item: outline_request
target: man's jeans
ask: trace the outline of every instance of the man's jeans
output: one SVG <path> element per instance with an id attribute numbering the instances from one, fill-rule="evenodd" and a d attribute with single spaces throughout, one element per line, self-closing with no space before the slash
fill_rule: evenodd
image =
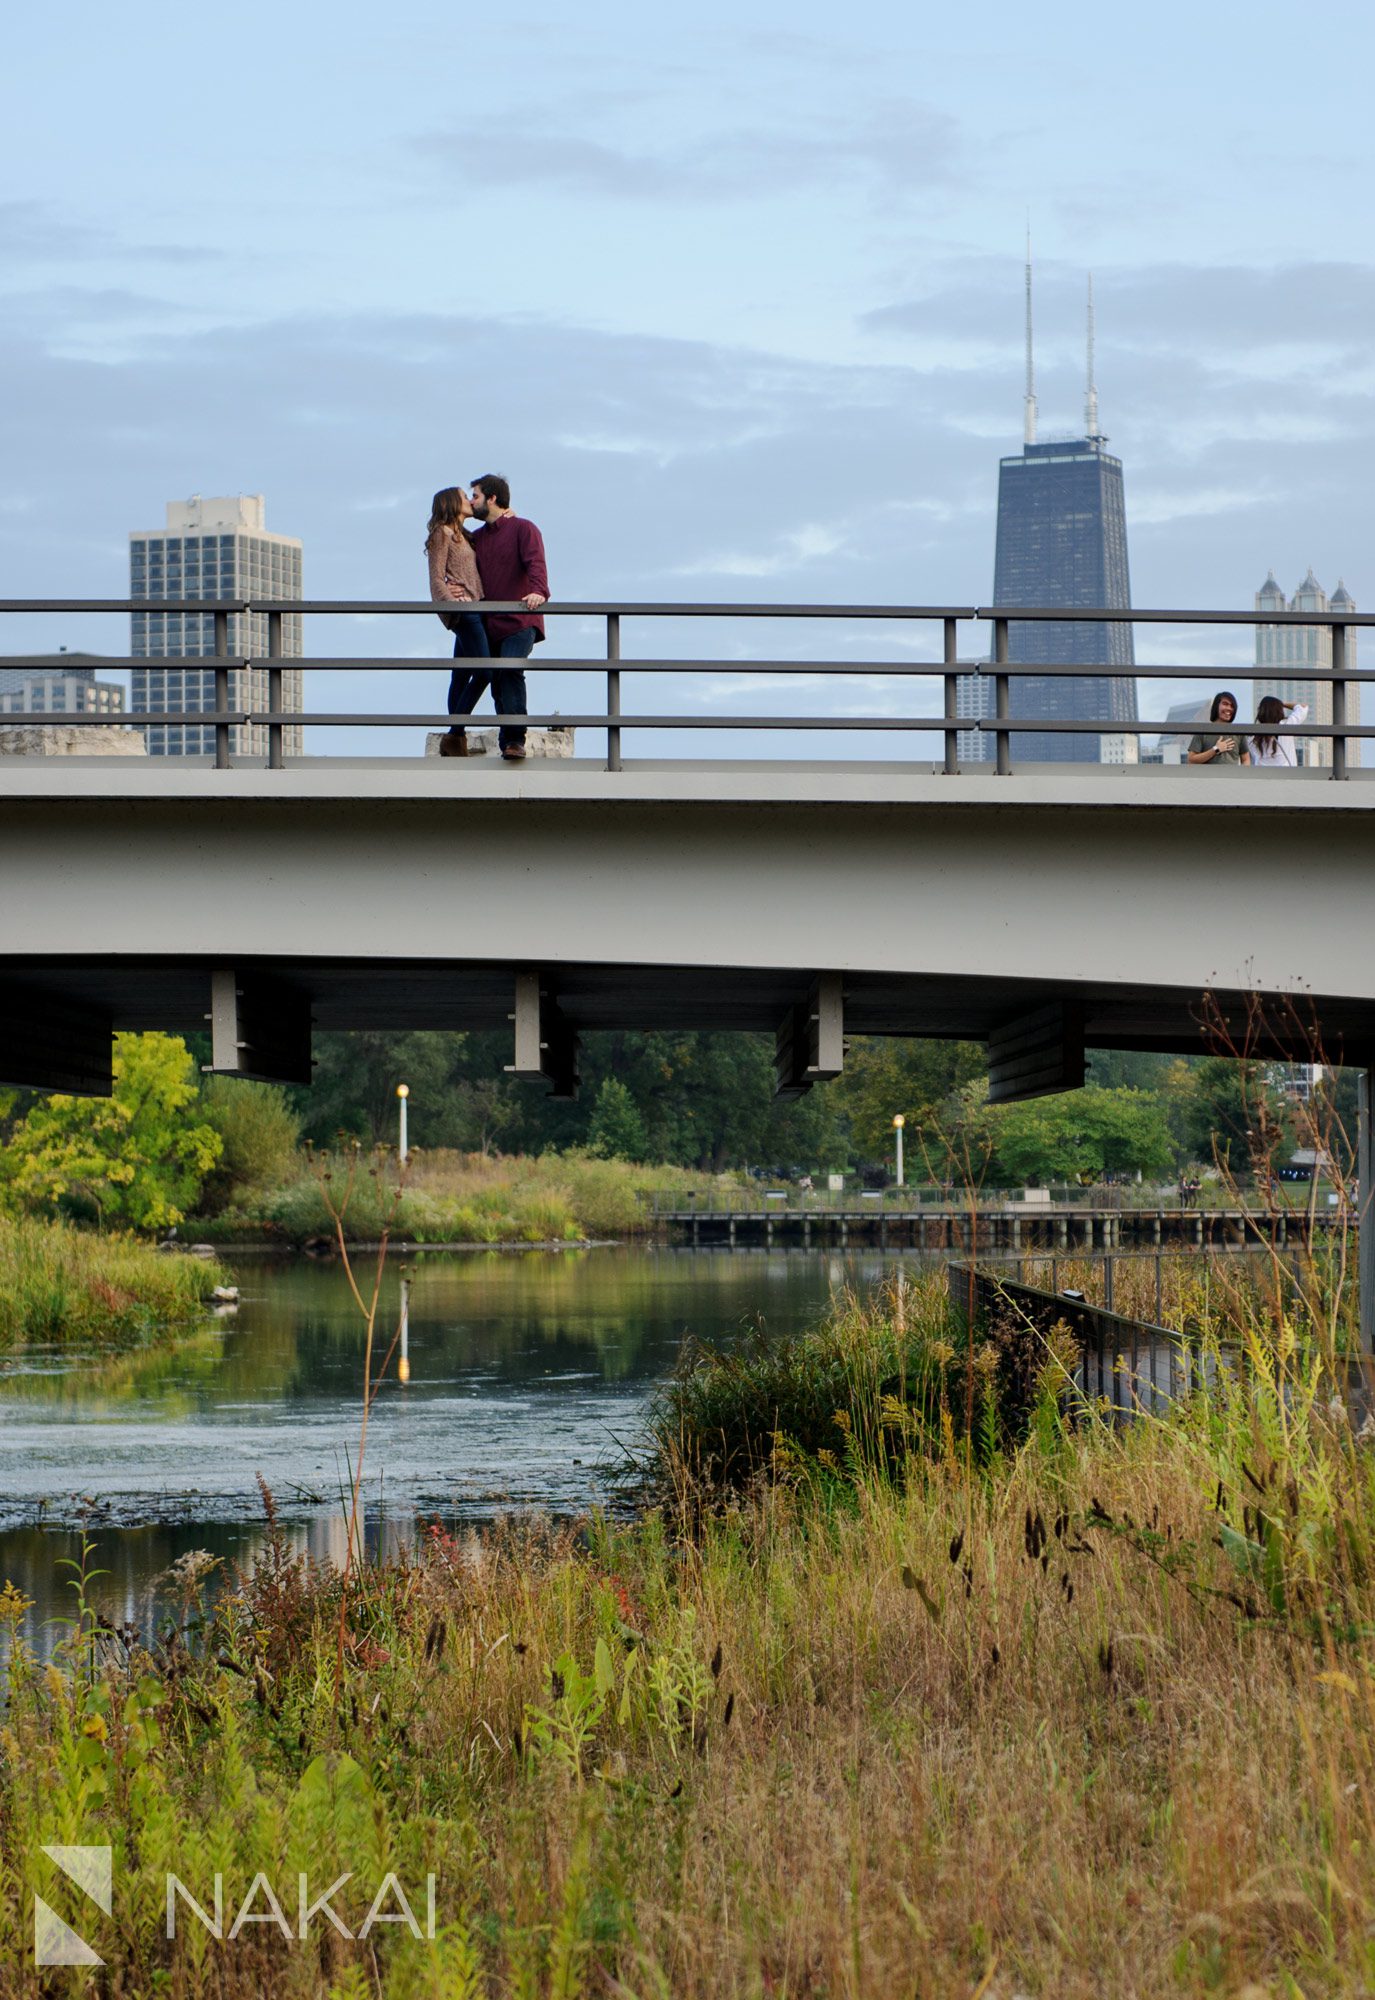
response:
<path id="1" fill-rule="evenodd" d="M 451 676 L 447 706 L 450 717 L 470 715 L 489 683 L 498 714 L 525 714 L 527 696 L 524 672 L 517 668 L 456 669 Z M 477 613 L 459 614 L 454 647 L 455 659 L 487 661 L 492 655 L 485 620 Z M 528 659 L 536 634 L 528 627 L 506 635 L 498 642 L 497 657 L 503 659 Z M 499 730 L 499 748 L 525 745 L 525 729 L 509 730 Z"/>
<path id="2" fill-rule="evenodd" d="M 499 714 L 523 715 L 528 711 L 525 673 L 518 667 L 494 668 L 489 672 L 495 706 Z M 524 660 L 529 657 L 537 635 L 532 628 L 522 628 L 501 638 L 497 643 L 495 658 L 503 660 Z M 499 732 L 499 745 L 502 750 L 512 747 L 523 747 L 526 737 L 525 728 L 511 729 L 502 728 Z"/>

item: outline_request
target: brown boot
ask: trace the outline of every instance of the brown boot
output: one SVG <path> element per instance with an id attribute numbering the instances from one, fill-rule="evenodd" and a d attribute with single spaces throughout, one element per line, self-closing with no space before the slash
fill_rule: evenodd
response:
<path id="1" fill-rule="evenodd" d="M 461 729 L 451 729 L 440 737 L 439 752 L 440 756 L 465 757 L 469 754 L 465 732 Z"/>
<path id="2" fill-rule="evenodd" d="M 525 745 L 512 743 L 501 750 L 502 760 L 514 762 L 527 760 L 527 751 Z"/>

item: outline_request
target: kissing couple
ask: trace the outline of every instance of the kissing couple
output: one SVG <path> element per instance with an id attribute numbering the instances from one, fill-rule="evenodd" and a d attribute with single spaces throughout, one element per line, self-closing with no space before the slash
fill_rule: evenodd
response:
<path id="1" fill-rule="evenodd" d="M 509 482 L 501 475 L 487 474 L 473 481 L 471 493 L 457 485 L 435 492 L 425 541 L 432 601 L 472 607 L 440 613 L 441 622 L 454 634 L 454 661 L 446 706 L 452 724 L 440 741 L 441 756 L 467 756 L 465 727 L 453 718 L 470 716 L 488 684 L 499 716 L 523 716 L 528 712 L 524 667 L 503 662 L 524 662 L 546 633 L 539 611 L 550 597 L 543 538 L 533 522 L 512 512 Z M 502 724 L 498 740 L 503 761 L 516 762 L 526 758 L 526 730 Z M 483 601 L 524 604 L 525 612 L 482 612 Z"/>

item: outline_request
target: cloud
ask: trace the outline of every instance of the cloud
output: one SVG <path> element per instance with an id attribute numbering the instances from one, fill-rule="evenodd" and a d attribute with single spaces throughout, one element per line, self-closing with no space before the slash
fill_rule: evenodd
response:
<path id="1" fill-rule="evenodd" d="M 413 143 L 426 159 L 445 161 L 468 185 L 553 187 L 566 194 L 604 197 L 632 202 L 752 200 L 842 180 L 879 189 L 888 200 L 966 177 L 969 170 L 960 127 L 948 113 L 914 99 L 874 99 L 862 118 L 816 115 L 775 131 L 756 124 L 725 129 L 687 143 L 654 146 L 613 138 L 591 138 L 572 132 L 531 132 L 498 159 L 476 152 L 466 137 L 447 133 L 424 134 Z"/>
<path id="2" fill-rule="evenodd" d="M 1104 348 L 1165 352 L 1178 366 L 1202 359 L 1209 368 L 1257 368 L 1267 379 L 1312 366 L 1315 359 L 1337 352 L 1349 362 L 1368 357 L 1368 330 L 1375 313 L 1375 264 L 1293 259 L 1269 265 L 1150 264 L 1131 268 L 1094 269 L 1099 336 Z M 915 338 L 989 342 L 999 327 L 1003 352 L 1014 352 L 1022 338 L 1020 273 L 1010 261 L 983 257 L 937 260 L 927 267 L 913 295 L 866 312 L 860 320 L 871 332 Z M 1069 342 L 1078 356 L 1083 352 L 1087 270 L 1042 260 L 1035 267 L 1035 307 L 1038 350 L 1058 351 Z"/>
<path id="3" fill-rule="evenodd" d="M 681 576 L 769 577 L 806 570 L 824 557 L 832 556 L 844 546 L 845 536 L 834 525 L 814 523 L 775 537 L 771 549 L 758 551 L 733 550 L 700 556 L 675 567 L 674 574 Z"/>
<path id="4" fill-rule="evenodd" d="M 217 254 L 204 247 L 164 243 L 126 242 L 110 231 L 64 218 L 51 203 L 35 199 L 0 201 L 0 256 L 29 264 L 43 264 L 132 259 L 170 264 L 194 263 L 209 260 Z"/>
<path id="5" fill-rule="evenodd" d="M 1132 521 L 1138 525 L 1152 525 L 1206 517 L 1229 516 L 1238 511 L 1262 505 L 1273 496 L 1263 488 L 1218 487 L 1198 489 L 1184 487 L 1173 491 L 1136 491 L 1132 499 Z"/>

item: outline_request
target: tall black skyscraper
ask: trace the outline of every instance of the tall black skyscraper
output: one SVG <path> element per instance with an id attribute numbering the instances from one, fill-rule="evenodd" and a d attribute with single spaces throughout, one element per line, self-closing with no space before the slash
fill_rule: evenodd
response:
<path id="1" fill-rule="evenodd" d="M 1062 442 L 1038 442 L 1031 331 L 1031 265 L 1026 268 L 1027 379 L 1023 452 L 1000 461 L 994 605 L 1127 609 L 1131 603 L 1121 460 L 1107 453 L 1099 427 L 1093 360 L 1093 301 L 1090 281 L 1088 317 L 1088 363 L 1084 437 Z M 1019 678 L 1011 684 L 1012 713 L 1059 721 L 1102 721 L 1105 730 L 1072 735 L 1018 732 L 1012 738 L 1012 756 L 1025 761 L 1136 761 L 1136 739 L 1114 734 L 1112 726 L 1137 720 L 1136 682 L 1089 674 Z M 1009 657 L 1012 662 L 1134 666 L 1133 636 L 1130 625 L 1013 621 L 1009 629 Z"/>

